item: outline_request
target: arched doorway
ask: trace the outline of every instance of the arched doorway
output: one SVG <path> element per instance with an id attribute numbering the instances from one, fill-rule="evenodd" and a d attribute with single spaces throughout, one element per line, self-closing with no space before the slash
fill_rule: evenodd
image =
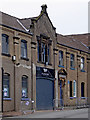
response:
<path id="1" fill-rule="evenodd" d="M 64 97 L 65 93 L 65 88 L 66 78 L 67 74 L 65 70 L 61 68 L 58 72 L 58 91 L 59 89 L 58 94 L 58 98 L 59 100 L 58 105 L 59 107 L 64 105 L 64 99 L 65 95 Z"/>

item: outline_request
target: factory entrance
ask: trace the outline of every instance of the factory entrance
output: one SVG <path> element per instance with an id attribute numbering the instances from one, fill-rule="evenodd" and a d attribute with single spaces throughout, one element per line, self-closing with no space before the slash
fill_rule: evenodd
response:
<path id="1" fill-rule="evenodd" d="M 39 110 L 48 110 L 53 109 L 53 105 L 54 93 L 54 79 L 55 81 L 54 74 L 54 70 L 53 69 L 49 69 L 40 67 L 37 67 L 37 72 L 36 70 L 37 75 L 36 80 L 36 109 Z"/>

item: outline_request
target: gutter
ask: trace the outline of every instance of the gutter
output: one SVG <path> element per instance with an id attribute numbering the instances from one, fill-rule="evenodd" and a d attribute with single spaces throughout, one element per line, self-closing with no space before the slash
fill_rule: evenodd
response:
<path id="1" fill-rule="evenodd" d="M 90 52 L 87 52 L 76 48 L 72 47 L 62 44 L 61 44 L 57 42 L 57 44 L 67 47 L 73 49 L 83 52 L 90 54 Z"/>
<path id="2" fill-rule="evenodd" d="M 2 24 L 0 23 L 1 26 L 9 28 L 23 33 L 27 34 L 31 36 L 33 36 L 33 33 L 26 32 L 22 30 L 12 27 L 8 26 L 9 25 Z"/>

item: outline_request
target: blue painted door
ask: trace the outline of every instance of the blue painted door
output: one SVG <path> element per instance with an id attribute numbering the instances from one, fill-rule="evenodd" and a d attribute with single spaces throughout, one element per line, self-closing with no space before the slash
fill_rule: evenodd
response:
<path id="1" fill-rule="evenodd" d="M 37 79 L 36 82 L 36 106 L 37 110 L 46 110 L 50 109 L 48 110 L 53 109 L 53 105 L 54 93 L 54 82 L 52 80 L 46 79 Z"/>

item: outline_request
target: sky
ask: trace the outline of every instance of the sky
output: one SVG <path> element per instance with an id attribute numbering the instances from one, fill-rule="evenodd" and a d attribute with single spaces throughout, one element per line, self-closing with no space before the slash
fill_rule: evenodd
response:
<path id="1" fill-rule="evenodd" d="M 88 2 L 90 1 L 86 0 L 0 0 L 0 11 L 4 12 L 11 15 L 19 18 L 23 18 L 34 17 L 39 15 L 41 10 L 41 5 L 46 4 L 47 4 L 47 11 L 51 21 L 56 28 L 56 32 L 64 35 L 75 34 L 79 34 L 88 33 Z"/>

